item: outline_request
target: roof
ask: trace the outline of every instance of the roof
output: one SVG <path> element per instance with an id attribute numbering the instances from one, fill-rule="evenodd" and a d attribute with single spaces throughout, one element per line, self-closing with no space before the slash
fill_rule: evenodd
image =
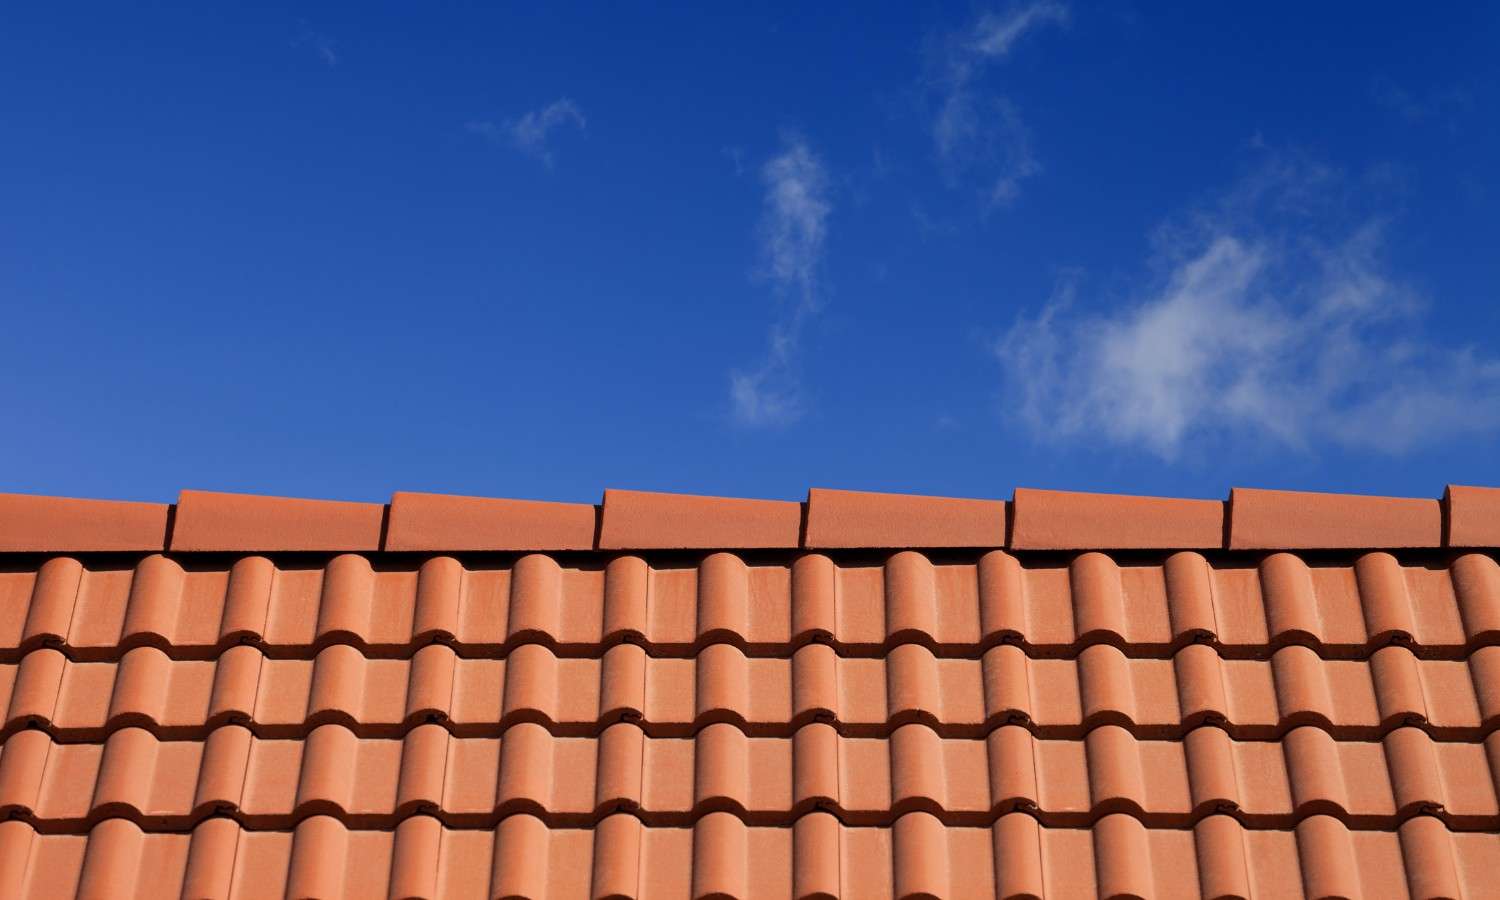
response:
<path id="1" fill-rule="evenodd" d="M 1399 499 L 1237 489 L 1223 502 L 1018 490 L 1008 502 L 812 490 L 803 503 L 607 491 L 600 506 L 400 493 L 381 505 L 184 491 L 175 505 L 0 496 L 0 896 L 955 896 L 1120 894 L 1142 896 L 1493 896 L 1500 863 L 1500 490 L 1451 486 L 1441 499 Z"/>

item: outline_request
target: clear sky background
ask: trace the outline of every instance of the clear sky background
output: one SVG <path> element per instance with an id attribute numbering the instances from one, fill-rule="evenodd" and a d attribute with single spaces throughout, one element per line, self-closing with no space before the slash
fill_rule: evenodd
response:
<path id="1" fill-rule="evenodd" d="M 1016 485 L 1222 498 L 1231 485 L 1437 496 L 1446 482 L 1500 485 L 1500 6 L 1126 4 L 1044 1 L 1015 5 L 799 4 L 770 8 L 495 5 L 461 10 L 413 4 L 13 6 L 0 33 L 0 490 L 169 501 L 184 487 L 379 501 L 397 489 L 596 502 L 604 486 L 799 499 L 809 485 L 1004 498 Z"/>

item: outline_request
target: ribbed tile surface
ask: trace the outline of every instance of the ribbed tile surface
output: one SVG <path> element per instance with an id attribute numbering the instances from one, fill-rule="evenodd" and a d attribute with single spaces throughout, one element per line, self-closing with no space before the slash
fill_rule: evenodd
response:
<path id="1" fill-rule="evenodd" d="M 1067 564 L 1048 559 L 1029 564 L 1000 550 L 972 559 L 946 559 L 903 550 L 881 563 L 836 564 L 825 555 L 807 554 L 790 561 L 748 563 L 731 553 L 713 553 L 696 565 L 651 565 L 635 555 L 566 566 L 543 554 L 524 555 L 513 565 L 466 567 L 451 557 L 434 557 L 416 566 L 375 564 L 351 553 L 319 565 L 246 557 L 229 566 L 188 565 L 154 554 L 133 566 L 85 566 L 76 559 L 56 556 L 33 570 L 0 571 L 0 655 L 12 662 L 33 647 L 65 647 L 76 660 L 119 659 L 133 645 L 157 646 L 180 658 L 211 659 L 233 644 L 260 644 L 274 655 L 307 657 L 326 644 L 348 643 L 374 656 L 410 656 L 414 645 L 444 641 L 466 656 L 500 656 L 522 644 L 541 643 L 571 655 L 596 656 L 600 645 L 639 642 L 655 655 L 679 656 L 712 643 L 730 643 L 762 656 L 788 656 L 790 647 L 828 642 L 843 656 L 879 656 L 900 643 L 921 643 L 946 656 L 977 657 L 994 644 L 1015 643 L 1035 656 L 1066 656 L 1097 642 L 1130 648 L 1130 655 L 1164 658 L 1187 643 L 1213 643 L 1225 657 L 1259 658 L 1286 644 L 1306 644 L 1328 658 L 1364 658 L 1387 643 L 1411 643 L 1424 657 L 1462 659 L 1479 646 L 1500 643 L 1500 566 L 1485 553 L 1460 554 L 1447 565 L 1401 565 L 1390 553 L 1366 553 L 1350 563 L 1310 565 L 1289 552 L 1211 566 L 1199 553 L 1181 552 L 1157 563 L 1120 565 L 1100 552 L 1083 553 Z"/>
<path id="2" fill-rule="evenodd" d="M 1500 568 L 1489 555 L 1152 553 L 831 552 L 764 551 L 733 554 L 450 556 L 438 555 L 9 557 L 0 576 L 0 896 L 851 896 L 1495 896 L 1500 856 Z"/>
<path id="3" fill-rule="evenodd" d="M 714 812 L 685 827 L 653 827 L 628 814 L 614 814 L 591 828 L 558 828 L 522 812 L 490 829 L 455 829 L 419 813 L 388 829 L 357 829 L 328 814 L 308 817 L 291 830 L 248 830 L 227 817 L 210 818 L 185 832 L 149 832 L 124 819 L 108 819 L 79 834 L 48 834 L 17 820 L 0 824 L 0 893 L 16 898 L 92 897 L 513 897 L 561 898 L 618 896 L 893 897 L 1095 896 L 1194 897 L 1203 896 L 1494 897 L 1494 873 L 1500 870 L 1500 839 L 1493 834 L 1448 831 L 1438 819 L 1418 815 L 1387 831 L 1351 830 L 1331 816 L 1313 815 L 1287 831 L 1248 830 L 1228 815 L 1208 815 L 1190 829 L 1152 829 L 1127 814 L 1107 814 L 1089 828 L 1052 828 L 1023 813 L 1007 814 L 988 827 L 947 826 L 927 812 L 908 813 L 889 827 L 846 826 L 829 813 L 811 812 L 790 827 L 752 826 L 728 812 Z"/>

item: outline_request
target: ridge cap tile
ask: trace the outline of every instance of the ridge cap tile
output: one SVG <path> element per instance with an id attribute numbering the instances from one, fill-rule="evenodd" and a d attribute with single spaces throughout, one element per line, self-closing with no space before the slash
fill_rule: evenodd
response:
<path id="1" fill-rule="evenodd" d="M 1227 501 L 1017 487 L 1012 501 L 811 488 L 805 502 L 608 489 L 602 505 L 398 491 L 384 504 L 192 490 L 182 491 L 179 505 L 0 493 L 0 552 L 221 551 L 521 551 L 661 549 L 931 549 L 1102 550 L 1169 549 L 1290 550 L 1313 549 L 1492 548 L 1500 545 L 1500 488 L 1449 484 L 1440 499 L 1235 487 Z"/>
<path id="2" fill-rule="evenodd" d="M 808 496 L 805 547 L 812 549 L 855 549 L 1003 548 L 1006 543 L 1007 502 L 999 499 L 954 498 L 925 495 L 810 488 Z"/>
<path id="3" fill-rule="evenodd" d="M 1432 548 L 1442 546 L 1442 503 L 1435 499 L 1234 487 L 1228 505 L 1229 528 L 1228 550 L 1364 549 Z"/>
<path id="4" fill-rule="evenodd" d="M 595 505 L 532 500 L 400 491 L 393 493 L 384 550 L 393 551 L 549 551 L 593 549 L 598 512 Z"/>
<path id="5" fill-rule="evenodd" d="M 750 549 L 771 548 L 792 549 L 798 547 L 803 513 L 799 502 L 643 491 L 609 488 L 604 491 L 598 549 L 618 550 L 651 549 Z"/>
<path id="6" fill-rule="evenodd" d="M 172 551 L 378 551 L 380 547 L 386 508 L 384 504 L 192 490 L 181 491 L 170 541 Z"/>
<path id="7" fill-rule="evenodd" d="M 1224 501 L 1105 493 L 1063 491 L 1017 487 L 1012 503 L 1012 549 L 1072 550 L 1077 549 L 1219 549 L 1223 544 L 1225 508 Z"/>
<path id="8" fill-rule="evenodd" d="M 166 504 L 131 501 L 88 499 L 0 492 L 0 552 L 161 551 L 166 545 L 170 507 Z"/>
<path id="9" fill-rule="evenodd" d="M 1443 502 L 1446 515 L 1446 546 L 1470 548 L 1500 547 L 1500 487 L 1450 485 L 1446 487 Z"/>

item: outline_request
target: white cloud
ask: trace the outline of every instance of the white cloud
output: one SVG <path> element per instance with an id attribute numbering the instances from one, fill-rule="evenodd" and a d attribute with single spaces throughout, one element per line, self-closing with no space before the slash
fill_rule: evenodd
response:
<path id="1" fill-rule="evenodd" d="M 980 17 L 972 26 L 947 41 L 940 76 L 931 82 L 937 109 L 931 129 L 939 164 L 951 187 L 971 179 L 983 182 L 982 194 L 988 206 L 1007 206 L 1018 195 L 1022 181 L 1042 171 L 1032 149 L 1031 138 L 1015 104 L 1004 96 L 984 92 L 976 86 L 987 65 L 1005 58 L 1026 34 L 1050 24 L 1064 25 L 1070 20 L 1067 5 L 1043 0 L 1013 9 L 1002 15 L 990 14 Z"/>
<path id="2" fill-rule="evenodd" d="M 1026 32 L 1047 24 L 1067 24 L 1070 12 L 1065 4 L 1054 2 L 1037 2 L 1014 9 L 1004 15 L 989 14 L 981 17 L 973 30 L 973 46 L 976 52 L 987 57 L 1002 57 L 1008 54 L 1014 45 Z"/>
<path id="3" fill-rule="evenodd" d="M 1085 440 L 1140 447 L 1171 460 L 1200 438 L 1268 439 L 1273 445 L 1300 448 L 1329 444 L 1398 453 L 1463 434 L 1500 428 L 1500 362 L 1463 347 L 1445 347 L 1420 336 L 1422 305 L 1413 291 L 1389 275 L 1382 259 L 1382 222 L 1373 216 L 1341 230 L 1331 243 L 1308 236 L 1326 228 L 1329 170 L 1312 167 L 1270 167 L 1230 196 L 1219 209 L 1160 235 L 1167 271 L 1150 290 L 1122 305 L 1086 309 L 1077 304 L 1080 277 L 1070 274 L 1038 315 L 1020 318 L 996 345 L 1014 414 L 1042 440 Z"/>
<path id="4" fill-rule="evenodd" d="M 768 161 L 761 173 L 766 190 L 764 214 L 761 225 L 762 251 L 769 278 L 775 283 L 797 289 L 805 305 L 816 305 L 815 277 L 826 236 L 826 220 L 832 208 L 828 198 L 828 179 L 822 164 L 802 139 L 790 139 L 784 152 Z"/>
<path id="5" fill-rule="evenodd" d="M 539 110 L 530 111 L 518 119 L 509 119 L 498 125 L 489 121 L 478 120 L 467 123 L 467 129 L 498 143 L 509 143 L 518 150 L 539 159 L 550 168 L 553 164 L 553 158 L 547 143 L 550 135 L 557 128 L 569 125 L 575 126 L 581 131 L 586 130 L 587 122 L 582 112 L 571 99 L 563 97 Z"/>
<path id="6" fill-rule="evenodd" d="M 1032 151 L 1030 134 L 1012 103 L 1003 97 L 978 97 L 967 91 L 955 91 L 946 98 L 932 129 L 939 159 L 952 181 L 956 181 L 960 173 L 983 170 L 988 174 L 984 198 L 990 206 L 1008 206 L 1018 195 L 1022 181 L 1039 173 L 1041 168 Z"/>
<path id="7" fill-rule="evenodd" d="M 805 409 L 795 355 L 797 334 L 800 330 L 800 321 L 793 325 L 778 323 L 773 326 L 766 358 L 752 371 L 735 370 L 730 373 L 730 397 L 733 417 L 738 424 L 752 427 L 786 425 L 800 418 Z M 800 320 L 801 315 L 794 312 L 794 317 Z"/>
<path id="8" fill-rule="evenodd" d="M 765 189 L 764 209 L 759 229 L 763 273 L 787 305 L 781 318 L 772 326 L 766 357 L 755 370 L 731 372 L 730 397 L 735 421 L 748 426 L 780 425 L 792 422 L 804 412 L 797 355 L 804 323 L 820 306 L 818 270 L 824 251 L 828 217 L 831 212 L 828 177 L 823 164 L 801 138 L 789 138 L 782 153 L 768 161 L 760 172 Z"/>

